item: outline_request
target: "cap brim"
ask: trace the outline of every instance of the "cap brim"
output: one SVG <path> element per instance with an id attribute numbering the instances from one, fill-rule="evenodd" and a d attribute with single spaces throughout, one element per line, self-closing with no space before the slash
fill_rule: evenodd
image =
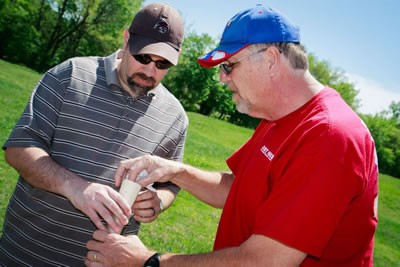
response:
<path id="1" fill-rule="evenodd" d="M 198 58 L 197 60 L 200 65 L 207 68 L 213 67 L 220 64 L 226 60 L 239 52 L 243 49 L 247 47 L 249 44 L 237 44 L 233 45 L 221 45 L 212 51 Z"/>
<path id="2" fill-rule="evenodd" d="M 159 56 L 164 58 L 170 62 L 174 65 L 177 65 L 179 56 L 179 51 L 178 51 L 167 43 L 163 42 L 153 39 L 142 36 L 136 35 L 131 34 L 131 38 L 129 40 L 129 49 L 132 54 L 151 54 Z"/>

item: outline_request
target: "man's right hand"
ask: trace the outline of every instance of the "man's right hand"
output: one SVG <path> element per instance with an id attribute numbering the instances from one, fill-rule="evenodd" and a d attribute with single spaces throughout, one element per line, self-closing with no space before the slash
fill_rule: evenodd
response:
<path id="1" fill-rule="evenodd" d="M 165 159 L 157 156 L 147 155 L 135 158 L 121 161 L 114 177 L 117 188 L 128 174 L 129 180 L 136 181 L 137 176 L 142 170 L 147 170 L 148 175 L 136 182 L 143 187 L 155 182 L 165 182 L 170 181 L 196 197 L 202 201 L 216 208 L 222 208 L 225 204 L 229 191 L 235 177 L 232 173 L 220 172 L 215 172 L 205 171 L 180 162 Z"/>
<path id="2" fill-rule="evenodd" d="M 141 180 L 137 182 L 143 187 L 147 187 L 146 186 L 155 182 L 165 182 L 170 181 L 174 182 L 173 179 L 185 170 L 184 166 L 180 162 L 164 159 L 157 156 L 146 155 L 132 159 L 121 161 L 119 166 L 116 172 L 114 177 L 116 186 L 119 186 L 122 182 L 122 181 L 126 176 L 128 174 L 130 180 L 135 181 L 138 174 L 143 170 L 147 170 L 148 174 L 145 178 L 139 179 Z"/>
<path id="3" fill-rule="evenodd" d="M 79 183 L 70 183 L 70 189 L 65 191 L 66 193 L 66 197 L 70 200 L 74 207 L 78 209 L 88 216 L 98 229 L 106 231 L 106 227 L 102 223 L 101 218 L 103 218 L 112 229 L 114 232 L 119 233 L 124 225 L 128 223 L 127 217 L 129 217 L 131 213 L 131 209 L 126 201 L 117 191 L 106 185 L 81 180 Z M 123 225 L 118 224 L 112 217 L 116 217 Z"/>

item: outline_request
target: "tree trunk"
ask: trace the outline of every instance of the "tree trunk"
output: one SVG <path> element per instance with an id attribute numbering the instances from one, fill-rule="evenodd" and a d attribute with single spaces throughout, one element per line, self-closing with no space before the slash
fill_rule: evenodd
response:
<path id="1" fill-rule="evenodd" d="M 42 0 L 40 6 L 37 22 L 36 23 L 36 27 L 37 31 L 40 31 L 40 28 L 43 17 L 43 13 L 45 5 L 46 0 Z"/>
<path id="2" fill-rule="evenodd" d="M 59 15 L 57 21 L 56 26 L 55 26 L 50 38 L 49 38 L 47 46 L 47 51 L 49 51 L 52 45 L 57 38 L 57 34 L 58 36 L 61 32 L 61 23 L 63 19 L 63 17 L 65 13 L 67 4 L 69 0 L 64 0 L 63 3 L 62 8 L 59 12 Z"/>

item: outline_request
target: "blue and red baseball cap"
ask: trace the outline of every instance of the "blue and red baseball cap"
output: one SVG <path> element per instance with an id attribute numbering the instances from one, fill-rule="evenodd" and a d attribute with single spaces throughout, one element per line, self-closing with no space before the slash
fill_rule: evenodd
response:
<path id="1" fill-rule="evenodd" d="M 257 5 L 256 7 L 240 12 L 228 21 L 225 27 L 219 46 L 212 51 L 198 58 L 198 63 L 204 67 L 214 67 L 239 52 L 246 47 L 252 44 L 261 43 L 284 42 L 300 43 L 300 31 L 299 27 L 291 22 L 288 18 L 278 11 L 272 8 L 268 7 L 267 8 L 261 5 Z"/>

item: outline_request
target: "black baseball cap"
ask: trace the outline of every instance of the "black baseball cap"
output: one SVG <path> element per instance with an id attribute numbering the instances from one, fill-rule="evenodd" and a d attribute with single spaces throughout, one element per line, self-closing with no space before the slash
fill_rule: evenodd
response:
<path id="1" fill-rule="evenodd" d="M 153 3 L 144 7 L 137 13 L 132 22 L 129 29 L 130 36 L 129 43 L 129 49 L 132 54 L 153 54 L 162 57 L 166 59 L 175 65 L 177 64 L 180 51 L 184 36 L 184 25 L 183 20 L 177 10 L 165 3 Z"/>

